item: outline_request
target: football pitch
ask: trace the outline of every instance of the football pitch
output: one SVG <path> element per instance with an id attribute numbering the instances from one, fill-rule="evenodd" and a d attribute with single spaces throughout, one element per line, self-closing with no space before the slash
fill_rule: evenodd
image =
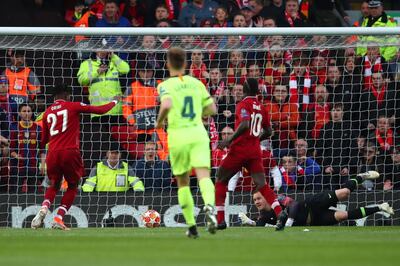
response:
<path id="1" fill-rule="evenodd" d="M 236 265 L 289 265 L 294 266 L 305 265 L 309 266 L 348 265 L 379 266 L 400 265 L 400 227 L 311 227 L 308 232 L 304 232 L 302 228 L 288 228 L 282 232 L 275 232 L 273 228 L 249 228 L 239 227 L 217 232 L 217 235 L 209 235 L 204 228 L 199 228 L 200 238 L 196 239 L 188 239 L 184 234 L 185 228 L 159 228 L 155 229 L 133 228 L 118 229 L 114 228 L 73 229 L 66 232 L 47 229 L 34 230 L 26 229 L 0 229 L 0 265 L 8 266 L 17 265 L 86 266 L 157 265 L 197 265 L 206 266 L 217 265 L 221 266 Z"/>

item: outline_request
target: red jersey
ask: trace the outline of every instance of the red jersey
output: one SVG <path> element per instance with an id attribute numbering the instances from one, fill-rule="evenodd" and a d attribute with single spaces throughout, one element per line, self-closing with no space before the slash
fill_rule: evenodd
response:
<path id="1" fill-rule="evenodd" d="M 52 151 L 74 149 L 79 149 L 80 145 L 79 137 L 80 133 L 80 113 L 87 113 L 102 114 L 106 113 L 113 108 L 116 104 L 115 102 L 111 102 L 105 105 L 97 106 L 85 105 L 87 104 L 76 102 L 71 102 L 59 99 L 58 98 L 45 112 L 43 118 L 42 141 L 41 143 L 43 146 L 49 143 L 48 151 Z"/>
<path id="2" fill-rule="evenodd" d="M 262 130 L 270 127 L 270 122 L 268 118 L 267 112 L 263 105 L 259 102 L 256 96 L 252 97 L 245 97 L 242 101 L 238 103 L 236 107 L 235 118 L 235 130 L 237 129 L 241 122 L 246 120 L 250 121 L 250 128 L 236 139 L 235 139 L 230 147 L 231 150 L 242 150 L 249 151 L 255 155 L 261 156 L 260 141 L 260 137 Z"/>

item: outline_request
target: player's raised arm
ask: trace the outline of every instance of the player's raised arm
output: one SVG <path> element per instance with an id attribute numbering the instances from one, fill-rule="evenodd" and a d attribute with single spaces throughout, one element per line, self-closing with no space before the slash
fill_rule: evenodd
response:
<path id="1" fill-rule="evenodd" d="M 239 108 L 240 124 L 239 124 L 231 138 L 218 144 L 219 148 L 222 149 L 228 146 L 235 140 L 250 129 L 250 122 L 252 114 L 251 115 L 251 110 L 246 105 L 239 103 L 236 108 Z M 246 97 L 250 96 L 254 96 L 257 94 L 258 90 L 258 82 L 253 79 L 252 79 L 245 81 L 243 88 L 244 96 Z"/>
<path id="2" fill-rule="evenodd" d="M 83 103 L 76 103 L 76 104 L 78 108 L 79 112 L 84 113 L 100 114 L 104 114 L 108 112 L 114 107 L 117 105 L 118 101 L 117 98 L 109 103 L 103 105 L 95 106 L 91 105 L 87 105 Z"/>
<path id="3" fill-rule="evenodd" d="M 230 138 L 225 141 L 220 142 L 218 145 L 219 148 L 222 149 L 229 146 L 234 140 L 238 138 L 247 131 L 250 127 L 250 120 L 247 119 L 246 118 L 246 116 L 250 117 L 248 114 L 243 112 L 242 119 L 245 119 L 247 120 L 243 120 L 242 121 L 237 128 L 231 138 Z"/>

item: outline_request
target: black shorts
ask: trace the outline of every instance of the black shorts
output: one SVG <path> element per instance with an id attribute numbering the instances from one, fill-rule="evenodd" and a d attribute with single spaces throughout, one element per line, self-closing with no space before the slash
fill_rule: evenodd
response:
<path id="1" fill-rule="evenodd" d="M 275 225 L 277 221 L 276 215 L 275 214 L 273 210 L 269 210 L 271 211 L 260 211 L 260 215 L 256 221 L 256 226 L 265 226 L 268 222 L 268 224 Z"/>
<path id="2" fill-rule="evenodd" d="M 335 211 L 328 208 L 332 207 L 337 205 L 338 200 L 336 196 L 335 191 L 328 191 L 326 192 L 319 193 L 305 199 L 305 201 L 310 212 L 311 220 L 311 225 L 318 226 L 329 225 L 333 225 L 338 223 L 334 216 Z"/>

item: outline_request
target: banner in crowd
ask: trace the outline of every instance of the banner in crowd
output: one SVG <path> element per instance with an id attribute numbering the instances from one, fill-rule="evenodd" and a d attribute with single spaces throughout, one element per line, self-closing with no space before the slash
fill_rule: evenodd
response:
<path id="1" fill-rule="evenodd" d="M 176 192 L 166 192 L 145 194 L 129 193 L 100 193 L 82 194 L 78 195 L 66 218 L 66 223 L 78 228 L 95 227 L 102 227 L 104 219 L 109 218 L 110 214 L 114 219 L 114 225 L 118 227 L 143 227 L 140 215 L 149 209 L 154 209 L 161 214 L 162 222 L 162 226 L 169 227 L 181 227 L 185 226 L 181 210 L 178 204 Z M 6 227 L 21 228 L 30 227 L 30 223 L 34 216 L 39 210 L 43 197 L 32 194 L 14 195 L 0 194 L 0 227 Z M 358 207 L 371 205 L 385 201 L 392 205 L 394 209 L 400 209 L 400 199 L 400 191 L 379 193 L 375 192 L 362 192 L 351 195 L 349 201 L 338 204 L 337 209 L 346 210 Z M 235 193 L 228 198 L 226 206 L 226 219 L 230 221 L 230 226 L 235 226 L 239 225 L 237 215 L 241 212 L 250 213 L 253 219 L 257 219 L 257 211 L 251 203 L 251 196 L 247 194 Z M 392 219 L 383 216 L 379 213 L 369 217 L 359 220 L 350 224 L 359 226 L 370 225 L 400 225 L 400 221 L 398 214 Z M 197 194 L 195 197 L 197 222 L 201 225 L 204 225 L 205 218 L 201 211 L 202 203 L 201 197 Z M 45 227 L 50 228 L 53 216 L 55 212 L 51 212 L 45 219 Z M 301 199 L 305 194 L 297 194 L 297 199 Z M 55 202 L 61 202 L 58 196 Z"/>

